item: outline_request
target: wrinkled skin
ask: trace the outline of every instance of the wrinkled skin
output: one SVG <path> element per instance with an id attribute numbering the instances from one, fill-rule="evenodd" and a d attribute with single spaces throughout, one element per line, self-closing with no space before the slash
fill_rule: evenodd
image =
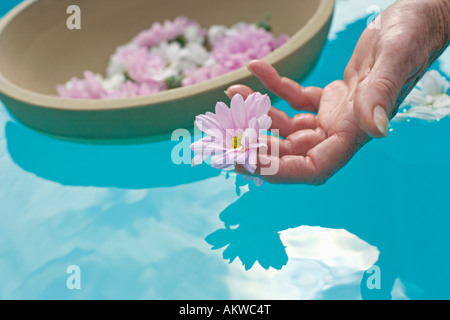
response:
<path id="1" fill-rule="evenodd" d="M 302 183 L 319 185 L 324 183 L 347 163 L 358 150 L 373 138 L 381 138 L 387 135 L 388 122 L 395 116 L 399 106 L 430 66 L 443 52 L 449 44 L 450 36 L 450 0 L 399 0 L 383 12 L 362 34 L 344 74 L 344 80 L 333 82 L 323 89 L 312 87 L 305 88 L 289 79 L 279 76 L 276 70 L 263 61 L 252 61 L 247 67 L 271 91 L 286 101 L 296 110 L 311 111 L 315 114 L 300 113 L 291 119 L 282 111 L 272 108 L 269 114 L 273 121 L 272 129 L 277 129 L 284 140 L 274 137 L 266 137 L 269 147 L 268 154 L 260 153 L 257 174 L 265 167 L 278 166 L 277 174 L 260 176 L 265 180 L 274 183 Z M 245 97 L 252 93 L 252 89 L 242 85 L 235 85 L 226 90 L 229 97 L 239 93 Z M 278 156 L 273 150 L 279 150 Z"/>

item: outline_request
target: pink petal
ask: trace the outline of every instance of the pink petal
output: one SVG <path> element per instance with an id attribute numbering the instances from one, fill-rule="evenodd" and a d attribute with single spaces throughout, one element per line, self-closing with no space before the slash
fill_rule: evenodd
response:
<path id="1" fill-rule="evenodd" d="M 229 150 L 225 153 L 226 163 L 227 164 L 234 167 L 237 164 L 244 164 L 246 161 L 248 155 L 244 152 L 242 152 L 242 147 L 241 149 Z"/>
<path id="2" fill-rule="evenodd" d="M 257 92 L 250 94 L 245 101 L 246 106 L 249 111 L 249 118 L 254 117 L 253 111 L 253 107 L 256 101 L 262 96 L 261 93 Z"/>
<path id="3" fill-rule="evenodd" d="M 215 109 L 216 113 L 217 120 L 219 121 L 224 129 L 234 129 L 235 127 L 232 116 L 231 115 L 231 111 L 227 106 L 226 104 L 222 102 L 218 102 Z"/>
<path id="4" fill-rule="evenodd" d="M 219 169 L 226 170 L 230 169 L 234 167 L 234 163 L 229 163 L 227 160 L 227 154 L 225 153 L 221 153 L 223 154 L 216 155 L 211 158 L 211 166 L 214 168 Z"/>
<path id="5" fill-rule="evenodd" d="M 243 165 L 246 170 L 252 174 L 256 171 L 257 165 L 257 149 L 255 148 L 251 148 L 249 151 L 249 155 L 247 160 L 245 164 Z"/>
<path id="6" fill-rule="evenodd" d="M 191 164 L 192 167 L 202 164 L 204 160 L 202 156 L 203 155 L 198 155 L 194 157 Z"/>
<path id="7" fill-rule="evenodd" d="M 244 129 L 247 127 L 247 119 L 245 104 L 243 97 L 242 97 L 239 93 L 232 98 L 231 103 L 231 113 L 235 126 L 235 128 Z"/>
<path id="8" fill-rule="evenodd" d="M 211 155 L 211 153 L 215 153 L 221 152 L 225 150 L 223 146 L 219 143 L 215 143 L 213 139 L 209 139 L 212 137 L 207 137 L 202 139 L 191 144 L 191 150 L 196 153 L 199 154 L 210 153 L 209 155 Z"/>
<path id="9" fill-rule="evenodd" d="M 242 137 L 241 142 L 244 147 L 246 150 L 250 148 L 250 145 L 256 143 L 258 139 L 258 131 L 252 128 L 248 128 L 244 133 Z"/>
<path id="10" fill-rule="evenodd" d="M 248 129 L 249 127 L 249 129 L 253 129 L 253 131 L 257 133 L 257 136 L 259 136 L 259 132 L 260 128 L 259 127 L 259 123 L 257 119 L 258 118 L 251 118 L 249 121 Z"/>
<path id="11" fill-rule="evenodd" d="M 269 130 L 272 125 L 272 119 L 268 115 L 264 115 L 258 119 L 258 124 L 260 129 L 263 130 Z"/>
<path id="12" fill-rule="evenodd" d="M 200 164 L 210 156 L 213 156 L 224 151 L 225 150 L 221 144 L 215 142 L 216 138 L 208 136 L 195 142 L 191 145 L 191 150 L 198 155 L 194 158 L 192 162 L 192 166 Z"/>
<path id="13" fill-rule="evenodd" d="M 269 97 L 266 95 L 261 95 L 255 102 L 252 116 L 259 118 L 265 115 L 267 115 L 270 110 L 271 106 L 271 102 Z"/>
<path id="14" fill-rule="evenodd" d="M 253 181 L 256 186 L 259 187 L 263 185 L 264 184 L 264 180 L 260 178 L 256 177 L 253 177 Z"/>
<path id="15" fill-rule="evenodd" d="M 215 115 L 214 115 L 210 113 L 208 114 L 196 116 L 195 125 L 202 131 L 210 135 L 219 135 L 223 132 L 223 128 L 221 126 L 217 121 Z"/>

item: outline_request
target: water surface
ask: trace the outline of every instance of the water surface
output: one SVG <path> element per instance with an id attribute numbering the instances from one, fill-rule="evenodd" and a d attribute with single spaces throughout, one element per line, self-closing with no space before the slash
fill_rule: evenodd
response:
<path id="1" fill-rule="evenodd" d="M 389 138 L 371 142 L 358 153 L 351 162 L 322 187 L 264 185 L 258 188 L 239 177 L 224 174 L 205 165 L 193 168 L 188 165 L 175 165 L 171 160 L 171 150 L 178 142 L 168 141 L 123 146 L 78 144 L 48 137 L 28 129 L 14 119 L 0 103 L 0 299 L 374 299 L 450 299 L 450 251 L 449 225 L 450 151 L 448 139 L 450 119 L 432 123 L 417 120 L 392 125 Z M 318 66 L 303 84 L 323 87 L 333 80 L 340 79 L 354 47 L 371 14 L 367 9 L 375 2 L 381 9 L 393 1 L 374 1 L 338 0 L 333 27 Z M 65 283 L 70 275 L 65 272 L 70 265 L 78 265 L 81 271 L 81 290 L 69 290 Z M 432 67 L 450 75 L 450 58 L 448 52 Z M 381 289 L 371 289 L 366 285 L 374 269 L 380 271 Z M 7 0 L 0 3 L 0 16 L 20 1 Z M 284 101 L 275 104 L 290 114 L 295 114 Z"/>

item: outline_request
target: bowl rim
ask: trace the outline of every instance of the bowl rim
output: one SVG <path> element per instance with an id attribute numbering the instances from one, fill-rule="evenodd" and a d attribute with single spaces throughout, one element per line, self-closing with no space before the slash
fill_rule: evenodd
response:
<path id="1" fill-rule="evenodd" d="M 117 109 L 123 109 L 148 106 L 171 102 L 196 96 L 203 93 L 213 91 L 222 88 L 229 83 L 238 83 L 243 79 L 252 76 L 251 72 L 244 67 L 213 79 L 189 86 L 165 91 L 150 95 L 128 98 L 103 100 L 69 99 L 36 92 L 22 87 L 10 81 L 0 72 L 0 92 L 5 95 L 15 100 L 38 107 L 66 111 L 103 111 Z M 318 8 L 305 25 L 299 30 L 282 46 L 262 59 L 270 64 L 274 64 L 284 59 L 296 50 L 312 39 L 331 18 L 333 14 L 335 5 L 335 0 L 317 0 L 320 1 Z M 18 14 L 39 0 L 25 0 L 12 9 L 2 18 L 0 18 L 0 34 L 2 34 L 7 26 Z"/>

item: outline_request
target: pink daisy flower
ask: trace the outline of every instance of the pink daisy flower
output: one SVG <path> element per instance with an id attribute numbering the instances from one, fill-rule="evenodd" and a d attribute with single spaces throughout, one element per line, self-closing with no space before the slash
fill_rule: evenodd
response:
<path id="1" fill-rule="evenodd" d="M 267 95 L 263 95 L 259 93 L 254 93 L 248 97 L 245 101 L 241 95 L 236 95 L 232 98 L 230 108 L 225 103 L 221 102 L 217 103 L 215 110 L 216 114 L 208 113 L 196 117 L 195 123 L 198 128 L 206 134 L 206 137 L 192 144 L 191 148 L 197 155 L 192 162 L 192 166 L 200 164 L 211 155 L 211 166 L 218 169 L 229 170 L 234 168 L 236 164 L 241 164 L 251 175 L 255 172 L 257 164 L 257 155 L 259 147 L 267 147 L 265 143 L 260 138 L 260 133 L 270 128 L 272 121 L 268 114 L 271 107 L 270 99 Z"/>

